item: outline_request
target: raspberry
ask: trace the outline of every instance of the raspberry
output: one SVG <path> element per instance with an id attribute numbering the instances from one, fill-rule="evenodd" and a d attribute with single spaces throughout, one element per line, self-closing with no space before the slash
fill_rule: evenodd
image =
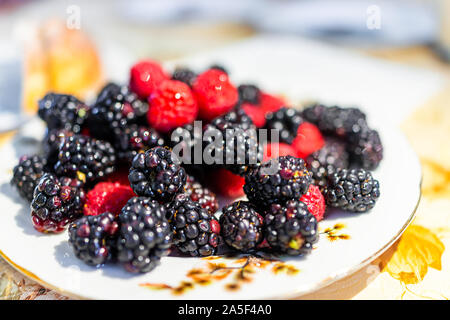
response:
<path id="1" fill-rule="evenodd" d="M 305 158 L 314 152 L 320 149 L 324 146 L 325 142 L 323 137 L 319 129 L 314 125 L 310 123 L 306 122 L 299 126 L 297 131 L 297 135 L 292 143 L 293 146 L 297 153 L 297 156 L 301 158 Z"/>
<path id="2" fill-rule="evenodd" d="M 257 128 L 263 128 L 266 122 L 265 115 L 263 109 L 258 106 L 248 103 L 244 103 L 240 106 L 251 119 Z"/>
<path id="3" fill-rule="evenodd" d="M 101 182 L 96 184 L 94 188 L 87 193 L 86 200 L 83 210 L 84 210 L 84 215 L 99 215 L 108 212 L 118 215 L 123 206 L 127 203 L 127 201 L 135 195 L 130 186 L 122 185 L 118 182 L 114 183 L 108 182 Z"/>
<path id="4" fill-rule="evenodd" d="M 269 143 L 264 146 L 264 152 L 263 161 L 265 162 L 271 159 L 281 156 L 295 156 L 296 152 L 294 148 L 290 145 L 285 143 Z"/>
<path id="5" fill-rule="evenodd" d="M 240 197 L 244 195 L 243 187 L 245 182 L 244 178 L 229 171 L 225 169 L 214 170 L 211 174 L 211 181 L 213 181 L 213 189 L 219 194 L 223 196 L 231 198 L 235 198 Z"/>
<path id="6" fill-rule="evenodd" d="M 193 85 L 193 90 L 199 106 L 199 114 L 200 118 L 209 121 L 230 111 L 236 104 L 238 100 L 238 92 L 236 88 L 229 80 L 227 74 L 216 69 L 211 69 L 199 74 Z"/>
<path id="7" fill-rule="evenodd" d="M 107 212 L 98 216 L 82 217 L 69 225 L 69 243 L 73 249 L 76 257 L 83 261 L 88 265 L 97 266 L 101 265 L 115 258 L 115 242 L 117 242 L 117 238 L 119 227 L 114 214 Z"/>
<path id="8" fill-rule="evenodd" d="M 260 101 L 259 106 L 263 109 L 265 114 L 269 112 L 274 112 L 286 105 L 286 102 L 282 98 L 271 95 L 267 93 L 261 92 L 260 95 Z"/>
<path id="9" fill-rule="evenodd" d="M 188 85 L 180 81 L 172 80 L 166 80 L 161 83 L 151 94 L 148 99 L 149 103 L 149 109 L 147 116 L 149 124 L 158 131 L 166 133 L 173 129 L 193 122 L 196 118 L 198 111 L 198 107 L 193 95 Z"/>
<path id="10" fill-rule="evenodd" d="M 222 72 L 226 74 L 230 74 L 229 73 L 226 68 L 222 65 L 218 64 L 214 64 L 210 66 L 209 69 L 217 70 Z"/>
<path id="11" fill-rule="evenodd" d="M 256 248 L 263 241 L 263 219 L 254 206 L 250 202 L 244 201 L 236 201 L 223 209 L 223 213 L 220 217 L 221 234 L 226 244 L 236 250 L 243 252 L 247 252 Z"/>
<path id="12" fill-rule="evenodd" d="M 130 73 L 130 86 L 131 90 L 137 94 L 141 99 L 146 99 L 164 80 L 169 79 L 168 75 L 164 71 L 160 65 L 156 62 L 149 60 L 145 60 L 137 63 L 131 68 Z"/>
<path id="13" fill-rule="evenodd" d="M 129 186 L 130 184 L 129 180 L 128 179 L 128 167 L 121 167 L 121 168 L 111 174 L 106 177 L 105 181 L 108 182 L 113 183 L 117 183 L 124 186 Z"/>
<path id="14" fill-rule="evenodd" d="M 300 201 L 306 204 L 310 213 L 315 217 L 317 221 L 321 221 L 324 215 L 326 207 L 324 197 L 320 190 L 320 188 L 312 184 L 309 187 L 308 192 L 300 198 Z"/>

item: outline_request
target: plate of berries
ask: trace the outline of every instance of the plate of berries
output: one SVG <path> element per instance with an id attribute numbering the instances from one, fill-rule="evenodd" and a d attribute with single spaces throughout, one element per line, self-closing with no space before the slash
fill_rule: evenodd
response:
<path id="1" fill-rule="evenodd" d="M 397 239 L 412 219 L 420 196 L 421 169 L 416 156 L 401 133 L 384 122 L 370 119 L 361 108 L 314 103 L 293 107 L 287 98 L 270 93 L 254 83 L 236 84 L 225 67 L 205 63 L 206 67 L 193 70 L 186 67 L 164 68 L 155 61 L 145 60 L 133 64 L 126 84 L 109 83 L 99 93 L 94 102 L 88 104 L 70 95 L 50 92 L 41 98 L 37 118 L 27 124 L 23 131 L 32 132 L 32 137 L 20 134 L 2 148 L 0 202 L 4 209 L 0 232 L 0 254 L 14 267 L 44 285 L 70 297 L 96 299 L 196 299 L 289 298 L 312 292 L 356 271 L 376 258 Z"/>

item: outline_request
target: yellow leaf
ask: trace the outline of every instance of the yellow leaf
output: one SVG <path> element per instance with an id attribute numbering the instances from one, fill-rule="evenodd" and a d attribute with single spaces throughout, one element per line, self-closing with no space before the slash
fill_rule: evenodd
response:
<path id="1" fill-rule="evenodd" d="M 429 266 L 437 270 L 441 270 L 441 257 L 445 247 L 436 235 L 428 229 L 417 225 L 411 225 L 404 233 L 395 252 L 383 270 L 388 272 L 393 278 L 397 279 L 406 284 L 412 284 L 420 282 L 427 273 Z"/>

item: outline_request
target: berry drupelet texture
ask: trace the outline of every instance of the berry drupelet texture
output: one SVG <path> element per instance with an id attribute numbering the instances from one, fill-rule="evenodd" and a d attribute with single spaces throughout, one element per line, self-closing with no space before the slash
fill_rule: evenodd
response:
<path id="1" fill-rule="evenodd" d="M 177 67 L 174 71 L 172 75 L 172 80 L 177 80 L 185 83 L 191 87 L 193 84 L 197 76 L 195 72 L 188 68 L 182 67 Z"/>
<path id="2" fill-rule="evenodd" d="M 145 116 L 148 110 L 148 103 L 139 99 L 137 95 L 129 90 L 128 86 L 120 86 L 113 83 L 109 83 L 100 92 L 94 105 L 91 109 L 88 122 L 90 132 L 94 138 L 100 139 L 112 142 L 118 137 L 132 124 L 146 124 Z"/>
<path id="3" fill-rule="evenodd" d="M 80 133 L 84 127 L 87 118 L 89 113 L 89 107 L 85 104 L 74 97 L 70 95 L 51 93 L 49 93 L 41 99 L 38 104 L 38 114 L 41 119 L 45 121 L 49 130 L 60 129 L 64 129 L 76 133 Z"/>
<path id="4" fill-rule="evenodd" d="M 298 199 L 307 192 L 309 186 L 312 180 L 311 175 L 306 168 L 305 163 L 302 159 L 291 156 L 283 156 L 276 159 L 273 159 L 264 163 L 260 166 L 252 169 L 245 175 L 244 191 L 250 202 L 259 207 L 263 208 L 268 206 L 273 203 L 283 203 L 292 199 Z"/>
<path id="5" fill-rule="evenodd" d="M 263 148 L 259 145 L 257 135 L 256 128 L 252 121 L 242 109 L 236 109 L 228 113 L 215 119 L 205 127 L 204 132 L 219 134 L 222 138 L 217 141 L 211 136 L 205 139 L 204 146 L 206 149 L 210 145 L 214 144 L 214 153 L 210 153 L 214 159 L 221 162 L 218 166 L 229 170 L 236 174 L 242 175 L 251 167 L 258 164 L 262 160 L 263 152 Z M 220 150 L 222 154 L 216 154 L 217 150 L 217 143 L 221 144 Z"/>
<path id="6" fill-rule="evenodd" d="M 353 142 L 349 144 L 350 158 L 352 165 L 363 168 L 367 170 L 373 170 L 377 168 L 383 157 L 383 148 L 378 132 L 374 130 L 367 129 L 367 130 L 362 131 L 358 138 Z"/>
<path id="7" fill-rule="evenodd" d="M 203 186 L 192 176 L 187 176 L 186 183 L 184 187 L 185 193 L 189 196 L 191 200 L 200 204 L 202 208 L 206 209 L 210 214 L 214 214 L 219 208 L 219 204 L 216 195 L 212 191 L 207 188 Z"/>
<path id="8" fill-rule="evenodd" d="M 222 237 L 227 245 L 241 252 L 248 252 L 256 248 L 263 241 L 263 217 L 259 214 L 254 206 L 250 202 L 244 201 L 237 201 L 225 207 L 219 221 L 220 221 L 221 233 Z"/>
<path id="9" fill-rule="evenodd" d="M 73 135 L 65 138 L 59 147 L 58 160 L 54 167 L 55 171 L 58 176 L 63 176 L 76 177 L 85 182 L 93 182 L 108 175 L 114 171 L 116 167 L 116 157 L 114 148 L 107 142 L 80 135 Z"/>
<path id="10" fill-rule="evenodd" d="M 132 189 L 137 195 L 142 196 L 149 197 L 158 201 L 167 202 L 171 201 L 177 193 L 181 192 L 186 182 L 186 171 L 177 162 L 172 153 L 169 149 L 162 147 L 155 147 L 148 150 L 144 153 L 140 153 L 133 159 L 129 174 L 129 179 Z"/>
<path id="11" fill-rule="evenodd" d="M 363 169 L 339 169 L 333 174 L 328 176 L 328 183 L 325 189 L 324 194 L 326 201 L 329 206 L 339 208 L 347 211 L 358 212 L 366 212 L 373 208 L 380 195 L 379 182 L 373 178 L 371 173 Z"/>
<path id="12" fill-rule="evenodd" d="M 76 180 L 64 177 L 59 180 L 54 174 L 46 173 L 40 179 L 34 191 L 33 198 L 31 205 L 31 212 L 32 222 L 36 230 L 41 232 L 58 233 L 63 231 L 67 224 L 81 216 L 85 199 L 84 191 L 77 182 Z"/>
<path id="13" fill-rule="evenodd" d="M 71 223 L 68 228 L 69 236 L 69 242 L 77 258 L 89 265 L 94 266 L 98 266 L 115 259 L 116 254 L 115 249 L 119 229 L 119 225 L 113 213 L 107 212 L 96 216 L 85 216 Z"/>
<path id="14" fill-rule="evenodd" d="M 13 172 L 13 176 L 11 182 L 12 185 L 16 187 L 21 197 L 31 202 L 33 198 L 33 193 L 36 186 L 39 180 L 42 176 L 46 170 L 46 159 L 38 155 L 24 155 L 19 159 L 19 163 L 14 167 Z"/>
<path id="15" fill-rule="evenodd" d="M 166 215 L 172 227 L 174 236 L 174 242 L 176 246 L 181 252 L 195 256 L 209 256 L 214 254 L 219 243 L 220 226 L 217 220 L 205 209 L 197 202 L 191 200 L 187 194 L 178 194 L 173 201 L 167 204 L 167 210 Z"/>
<path id="16" fill-rule="evenodd" d="M 287 107 L 283 107 L 276 111 L 266 114 L 266 120 L 265 129 L 269 130 L 274 129 L 279 131 L 279 142 L 283 142 L 291 145 L 297 134 L 297 130 L 299 126 L 303 121 L 303 119 L 300 112 L 295 109 Z M 268 137 L 270 140 L 270 132 L 268 132 Z"/>
<path id="17" fill-rule="evenodd" d="M 133 273 L 145 273 L 154 269 L 160 263 L 160 258 L 168 254 L 172 241 L 172 232 L 169 224 L 165 217 L 165 208 L 156 201 L 143 197 L 134 197 L 127 202 L 118 217 L 120 227 L 117 242 L 117 258 L 119 262 L 123 263 L 126 270 Z"/>
<path id="18" fill-rule="evenodd" d="M 47 130 L 42 142 L 42 147 L 43 155 L 46 159 L 49 167 L 53 168 L 56 163 L 58 159 L 59 149 L 60 144 L 63 142 L 66 137 L 72 136 L 75 134 L 69 130 L 61 129 L 55 129 L 51 130 Z"/>
<path id="19" fill-rule="evenodd" d="M 252 84 L 243 84 L 238 86 L 239 100 L 240 103 L 249 103 L 254 105 L 258 105 L 260 102 L 261 94 L 260 89 L 256 86 Z"/>
<path id="20" fill-rule="evenodd" d="M 322 189 L 327 185 L 327 177 L 335 172 L 337 168 L 348 168 L 349 164 L 349 156 L 346 150 L 346 143 L 340 139 L 336 138 L 328 137 L 325 140 L 325 145 L 319 150 L 313 153 L 309 156 L 306 159 L 309 171 L 312 173 L 313 183 Z"/>
<path id="21" fill-rule="evenodd" d="M 272 204 L 265 214 L 265 238 L 270 246 L 273 250 L 295 256 L 310 253 L 314 244 L 318 239 L 318 226 L 316 218 L 308 211 L 306 204 L 298 200 L 291 200 L 283 204 Z"/>
<path id="22" fill-rule="evenodd" d="M 140 126 L 135 124 L 130 126 L 123 130 L 122 134 L 115 139 L 115 143 L 114 145 L 119 162 L 125 162 L 123 163 L 131 164 L 132 161 L 137 154 L 147 151 L 147 150 L 157 146 L 165 146 L 165 140 L 155 129 L 144 126 Z"/>

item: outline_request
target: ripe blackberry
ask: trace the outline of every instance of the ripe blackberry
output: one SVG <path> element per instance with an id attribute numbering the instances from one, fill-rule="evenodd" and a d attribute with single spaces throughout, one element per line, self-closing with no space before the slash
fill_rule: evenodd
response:
<path id="1" fill-rule="evenodd" d="M 350 157 L 352 165 L 368 170 L 373 170 L 377 168 L 383 157 L 383 148 L 378 132 L 375 130 L 364 130 L 359 136 L 354 143 L 350 143 L 348 149 L 350 153 Z"/>
<path id="2" fill-rule="evenodd" d="M 146 124 L 145 116 L 148 110 L 148 106 L 147 102 L 140 100 L 136 94 L 130 91 L 127 86 L 120 86 L 113 83 L 108 83 L 101 91 L 94 105 L 91 110 L 88 123 L 91 135 L 96 138 L 113 142 L 115 138 L 119 137 L 128 126 L 132 124 Z"/>
<path id="3" fill-rule="evenodd" d="M 107 142 L 80 135 L 73 135 L 65 138 L 59 147 L 58 160 L 54 167 L 55 171 L 58 176 L 63 176 L 76 177 L 85 182 L 91 182 L 104 177 L 111 173 L 115 170 L 116 160 L 115 151 L 111 144 Z"/>
<path id="4" fill-rule="evenodd" d="M 221 235 L 227 245 L 241 252 L 247 252 L 257 247 L 263 240 L 263 217 L 257 212 L 255 207 L 250 202 L 244 201 L 236 201 L 223 209 L 223 213 L 220 218 Z"/>
<path id="5" fill-rule="evenodd" d="M 155 268 L 159 262 L 160 258 L 168 254 L 172 241 L 172 232 L 169 224 L 165 217 L 165 208 L 156 201 L 143 197 L 134 197 L 127 202 L 118 217 L 120 228 L 117 243 L 117 257 L 118 261 L 124 263 L 125 269 L 130 272 L 135 273 L 139 272 L 142 273 L 148 272 Z"/>
<path id="6" fill-rule="evenodd" d="M 44 173 L 47 164 L 46 159 L 38 155 L 31 155 L 33 156 L 24 155 L 19 159 L 19 163 L 14 167 L 13 172 L 13 176 L 11 182 L 12 185 L 16 187 L 21 197 L 31 202 L 33 198 L 33 193 L 36 186 L 39 180 Z"/>
<path id="7" fill-rule="evenodd" d="M 119 229 L 119 225 L 116 220 L 115 215 L 109 212 L 108 212 L 95 216 L 85 216 L 71 223 L 68 228 L 69 234 L 69 243 L 74 251 L 76 257 L 89 265 L 98 266 L 114 259 L 115 257 L 115 248 Z"/>
<path id="8" fill-rule="evenodd" d="M 210 214 L 214 214 L 218 210 L 219 206 L 216 196 L 212 191 L 207 188 L 202 186 L 193 176 L 187 176 L 186 183 L 184 187 L 185 193 L 189 196 L 191 200 L 200 204 L 202 208 L 206 209 Z"/>
<path id="9" fill-rule="evenodd" d="M 312 181 L 311 174 L 306 168 L 305 163 L 302 159 L 291 156 L 283 156 L 276 159 L 272 159 L 264 163 L 260 166 L 252 169 L 245 175 L 244 191 L 250 202 L 261 208 L 267 207 L 273 203 L 283 203 L 292 199 L 298 199 L 307 192 L 308 188 Z"/>
<path id="10" fill-rule="evenodd" d="M 69 95 L 52 93 L 48 93 L 38 103 L 38 114 L 41 119 L 45 121 L 49 130 L 58 129 L 64 129 L 76 133 L 80 133 L 88 116 L 89 110 L 88 106 L 73 96 Z"/>
<path id="11" fill-rule="evenodd" d="M 81 216 L 85 199 L 84 191 L 75 179 L 65 178 L 58 179 L 53 173 L 46 173 L 40 179 L 34 191 L 33 198 L 31 205 L 31 212 L 32 222 L 36 230 L 43 232 L 50 232 L 57 233 L 62 232 L 67 224 Z"/>
<path id="12" fill-rule="evenodd" d="M 174 151 L 179 150 L 177 154 L 182 161 L 184 167 L 193 167 L 195 162 L 195 157 L 196 147 L 201 146 L 197 148 L 201 154 L 196 158 L 202 159 L 203 152 L 202 145 L 202 129 L 196 131 L 193 124 L 188 124 L 182 127 L 179 127 L 172 131 L 169 144 L 171 148 L 174 148 Z"/>
<path id="13" fill-rule="evenodd" d="M 239 99 L 240 103 L 249 103 L 254 105 L 258 105 L 260 103 L 261 95 L 260 89 L 256 86 L 251 84 L 243 84 L 239 86 L 238 87 Z"/>
<path id="14" fill-rule="evenodd" d="M 204 137 L 206 132 L 221 134 L 222 138 L 218 142 L 212 137 L 205 137 L 204 149 L 208 153 L 208 146 L 214 145 L 214 152 L 210 153 L 214 159 L 219 158 L 220 163 L 216 164 L 229 170 L 236 174 L 242 175 L 251 167 L 259 163 L 263 156 L 263 149 L 258 142 L 256 128 L 252 121 L 242 109 L 236 109 L 228 113 L 215 119 L 209 124 L 205 126 L 204 133 Z M 220 153 L 222 154 L 217 154 L 218 151 L 216 146 L 217 142 L 221 144 Z M 232 134 L 230 138 L 226 137 Z"/>
<path id="15" fill-rule="evenodd" d="M 174 160 L 172 153 L 169 149 L 162 147 L 155 147 L 148 150 L 144 153 L 140 153 L 133 159 L 129 174 L 129 179 L 132 188 L 135 193 L 140 196 L 150 197 L 159 201 L 168 202 L 172 200 L 177 193 L 181 191 L 186 181 L 186 171 Z"/>
<path id="16" fill-rule="evenodd" d="M 274 129 L 279 130 L 279 142 L 283 142 L 288 144 L 292 143 L 297 134 L 297 130 L 299 126 L 303 121 L 303 119 L 300 112 L 293 108 L 286 107 L 282 107 L 276 111 L 266 114 L 266 123 L 264 128 L 269 130 Z M 270 140 L 270 131 L 267 136 Z"/>
<path id="17" fill-rule="evenodd" d="M 306 120 L 316 124 L 323 133 L 343 138 L 347 143 L 347 151 L 349 152 L 352 164 L 365 169 L 372 170 L 376 168 L 382 160 L 383 154 L 383 148 L 377 131 L 370 129 L 366 121 L 366 116 L 363 112 L 356 108 L 343 108 L 336 106 L 329 107 L 317 104 L 306 108 L 303 112 L 303 116 Z"/>
<path id="18" fill-rule="evenodd" d="M 206 209 L 202 208 L 200 204 L 191 200 L 187 194 L 178 194 L 173 201 L 167 204 L 167 210 L 166 215 L 172 227 L 174 236 L 174 243 L 181 252 L 190 254 L 192 256 L 208 256 L 214 254 L 219 243 L 220 226 L 216 218 L 208 213 Z"/>
<path id="19" fill-rule="evenodd" d="M 55 165 L 58 160 L 59 149 L 59 145 L 63 142 L 66 137 L 75 135 L 74 133 L 68 130 L 62 129 L 54 129 L 52 130 L 47 130 L 47 131 L 42 142 L 42 146 L 43 154 L 46 159 L 49 166 L 52 167 Z"/>
<path id="20" fill-rule="evenodd" d="M 358 212 L 365 212 L 373 208 L 380 195 L 379 182 L 373 178 L 371 173 L 363 169 L 339 169 L 333 174 L 328 176 L 328 183 L 323 194 L 328 205 L 332 207 L 340 208 L 347 211 Z"/>
<path id="21" fill-rule="evenodd" d="M 273 250 L 295 256 L 300 255 L 307 254 L 311 252 L 313 244 L 318 241 L 318 226 L 316 218 L 308 211 L 306 204 L 298 200 L 291 200 L 282 204 L 272 204 L 265 214 L 265 238 Z"/>
<path id="22" fill-rule="evenodd" d="M 124 129 L 121 135 L 116 138 L 114 145 L 119 160 L 127 163 L 131 163 L 134 158 L 137 154 L 145 151 L 156 146 L 163 146 L 165 142 L 162 136 L 154 129 L 143 126 L 139 126 L 134 124 Z"/>
<path id="23" fill-rule="evenodd" d="M 173 73 L 171 79 L 181 81 L 185 83 L 191 87 L 194 81 L 197 76 L 197 74 L 190 69 L 189 68 L 181 67 L 177 67 Z"/>
<path id="24" fill-rule="evenodd" d="M 315 185 L 322 189 L 327 186 L 327 176 L 334 173 L 337 168 L 348 168 L 349 162 L 349 156 L 347 151 L 345 142 L 339 139 L 331 137 L 325 137 L 325 145 L 319 150 L 315 152 L 306 158 L 308 168 L 312 175 L 313 183 Z"/>

